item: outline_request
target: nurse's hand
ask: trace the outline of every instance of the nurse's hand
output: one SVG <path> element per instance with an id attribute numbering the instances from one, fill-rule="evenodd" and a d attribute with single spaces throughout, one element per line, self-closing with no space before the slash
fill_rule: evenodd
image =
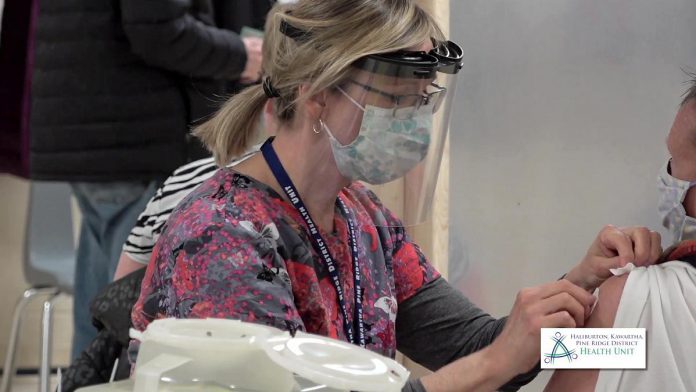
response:
<path id="1" fill-rule="evenodd" d="M 253 83 L 259 80 L 261 75 L 262 57 L 262 49 L 263 39 L 256 37 L 246 37 L 242 39 L 245 48 L 247 60 L 245 67 L 240 77 L 240 82 L 246 84 Z"/>
<path id="2" fill-rule="evenodd" d="M 588 292 L 566 280 L 561 280 L 549 284 L 521 290 L 517 296 L 516 301 L 501 333 L 490 345 L 474 353 L 459 359 L 420 379 L 428 392 L 482 391 L 497 390 L 512 378 L 528 371 L 540 360 L 540 328 L 580 327 L 584 324 L 595 298 Z"/>
<path id="3" fill-rule="evenodd" d="M 490 350 L 497 359 L 497 363 L 512 376 L 529 371 L 540 360 L 540 328 L 570 328 L 583 327 L 595 300 L 594 296 L 588 292 L 566 280 L 561 280 L 555 282 L 531 288 L 523 289 L 519 292 L 511 312 L 501 333 L 490 346 Z"/>
<path id="4" fill-rule="evenodd" d="M 591 292 L 612 275 L 609 269 L 620 268 L 631 262 L 638 266 L 644 266 L 654 264 L 662 253 L 660 234 L 643 227 L 635 227 L 619 228 L 609 225 L 603 228 L 591 246 L 583 260 L 578 264 L 566 275 L 565 279 Z"/>

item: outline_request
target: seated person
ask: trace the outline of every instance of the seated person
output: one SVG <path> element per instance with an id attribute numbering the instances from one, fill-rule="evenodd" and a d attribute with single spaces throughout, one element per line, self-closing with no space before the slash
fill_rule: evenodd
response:
<path id="1" fill-rule="evenodd" d="M 146 267 L 150 259 L 154 246 L 158 239 L 163 227 L 174 207 L 199 185 L 214 174 L 218 167 L 212 157 L 198 160 L 182 166 L 175 170 L 171 176 L 167 178 L 147 204 L 145 209 L 139 216 L 135 226 L 131 231 L 124 245 L 114 277 L 114 282 L 136 270 Z M 261 145 L 256 145 L 229 165 L 233 166 L 245 160 L 259 149 Z"/>
<path id="2" fill-rule="evenodd" d="M 269 139 L 255 155 L 233 169 L 221 169 L 180 202 L 166 224 L 155 247 L 132 316 L 134 328 L 142 331 L 155 319 L 168 317 L 189 318 L 217 317 L 239 319 L 289 330 L 301 330 L 354 343 L 386 356 L 393 356 L 397 349 L 435 372 L 410 382 L 404 390 L 516 390 L 534 377 L 539 357 L 539 326 L 557 327 L 583 325 L 594 299 L 588 292 L 610 276 L 608 269 L 644 253 L 643 263 L 649 263 L 653 245 L 659 245 L 659 236 L 646 230 L 624 231 L 607 225 L 585 256 L 562 280 L 520 291 L 509 318 L 496 319 L 479 309 L 441 278 L 406 232 L 403 223 L 357 180 L 380 184 L 402 177 L 424 159 L 432 130 L 432 120 L 446 89 L 424 75 L 420 61 L 418 73 L 399 69 L 416 63 L 402 63 L 403 49 L 420 53 L 456 45 L 430 35 L 438 26 L 412 2 L 363 2 L 361 13 L 354 13 L 350 1 L 329 7 L 336 16 L 317 15 L 326 3 L 314 0 L 303 0 L 273 14 L 265 31 L 271 32 L 264 41 L 264 82 L 233 97 L 218 114 L 195 131 L 224 165 L 230 156 L 245 148 L 250 125 L 264 107 L 271 107 L 276 120 L 282 123 L 274 139 Z M 381 38 L 370 50 L 346 42 L 344 33 L 363 25 L 365 44 L 373 45 L 373 36 Z M 348 14 L 363 17 L 365 22 L 346 22 Z M 409 17 L 394 24 L 389 18 L 401 14 Z M 404 136 L 392 144 L 389 134 Z M 375 27 L 367 22 L 385 19 Z"/>
<path id="3" fill-rule="evenodd" d="M 61 385 L 64 392 L 71 392 L 79 388 L 109 381 L 118 357 L 118 368 L 114 374 L 116 380 L 128 377 L 131 368 L 125 353 L 129 341 L 128 330 L 130 326 L 130 311 L 138 296 L 144 271 L 163 226 L 173 208 L 196 187 L 214 174 L 218 167 L 212 158 L 205 158 L 184 165 L 175 170 L 171 176 L 167 178 L 148 203 L 124 245 L 113 283 L 107 286 L 91 303 L 90 312 L 93 322 L 99 331 L 97 336 L 63 374 Z M 260 146 L 256 146 L 229 165 L 236 165 L 256 152 Z"/>
<path id="4" fill-rule="evenodd" d="M 647 328 L 647 370 L 600 370 L 588 369 L 556 370 L 544 391 L 656 391 L 662 389 L 672 391 L 696 391 L 696 373 L 691 362 L 696 355 L 693 333 L 696 328 L 696 301 L 688 299 L 696 298 L 696 241 L 687 241 L 665 252 L 665 260 L 684 260 L 680 261 L 670 261 L 654 266 L 637 268 L 627 274 L 608 279 L 599 289 L 599 299 L 595 309 L 585 325 L 589 328 Z"/>
<path id="5" fill-rule="evenodd" d="M 400 220 L 383 207 L 377 197 L 356 180 L 366 177 L 376 184 L 404 175 L 403 170 L 422 160 L 422 132 L 433 128 L 430 118 L 439 107 L 437 96 L 447 90 L 432 82 L 425 86 L 421 78 L 402 84 L 404 91 L 395 90 L 394 75 L 372 75 L 371 60 L 385 64 L 404 49 L 434 51 L 432 33 L 439 29 L 422 10 L 408 2 L 364 2 L 364 7 L 389 21 L 395 15 L 410 15 L 416 23 L 380 23 L 374 36 L 394 35 L 393 41 L 381 40 L 371 49 L 344 48 L 344 34 L 329 34 L 326 28 L 309 31 L 315 24 L 313 13 L 325 4 L 315 0 L 305 0 L 292 6 L 292 13 L 274 13 L 268 52 L 282 57 L 277 62 L 264 55 L 264 69 L 268 72 L 263 85 L 251 87 L 230 100 L 216 117 L 197 131 L 222 164 L 248 146 L 249 134 L 260 111 L 269 110 L 281 122 L 276 139 L 265 144 L 266 149 L 233 168 L 219 170 L 180 202 L 160 234 L 144 278 L 140 298 L 132 314 L 134 328 L 142 330 L 157 317 L 227 317 L 316 333 L 349 341 L 391 357 L 397 348 L 436 373 L 409 382 L 405 390 L 516 390 L 530 381 L 538 372 L 539 326 L 555 327 L 583 325 L 594 299 L 589 293 L 611 274 L 607 270 L 643 253 L 643 264 L 654 262 L 652 249 L 659 241 L 657 233 L 605 227 L 586 255 L 561 281 L 520 291 L 510 316 L 496 319 L 476 307 L 444 280 L 410 239 Z M 395 157 L 386 156 L 389 167 L 382 168 L 381 150 L 370 150 L 366 141 L 355 145 L 370 155 L 352 155 L 344 150 L 363 128 L 367 136 L 382 129 L 361 126 L 363 119 L 379 114 L 396 125 L 387 127 L 397 133 L 416 132 L 419 139 L 404 146 Z M 278 174 L 284 164 L 268 164 L 277 147 L 279 158 L 289 156 L 288 174 Z M 365 23 L 344 23 L 344 15 L 336 15 L 337 29 L 352 29 Z M 295 205 L 295 194 L 307 196 L 309 214 Z M 299 191 L 279 184 L 286 176 L 301 186 Z M 366 52 L 380 53 L 365 63 L 354 61 Z M 336 270 L 352 279 L 342 280 L 327 275 Z M 316 47 L 332 47 L 330 53 L 316 53 Z M 306 216 L 319 216 L 316 227 Z M 350 7 L 330 7 L 350 13 Z M 405 8 L 397 13 L 384 7 Z M 336 69 L 323 64 L 343 64 Z M 375 86 L 365 84 L 374 76 Z M 357 305 L 366 302 L 365 313 Z M 360 16 L 370 21 L 367 11 Z M 279 67 L 289 60 L 292 66 Z"/>
<path id="6" fill-rule="evenodd" d="M 696 192 L 690 189 L 696 184 L 696 79 L 694 79 L 679 109 L 667 141 L 672 158 L 659 175 L 660 202 L 659 210 L 663 218 L 663 224 L 672 232 L 676 245 L 664 253 L 662 259 L 665 263 L 645 268 L 635 269 L 628 274 L 608 279 L 600 288 L 597 306 L 586 324 L 590 328 L 602 328 L 609 327 L 624 328 L 645 327 L 648 337 L 646 370 L 559 370 L 555 372 L 547 386 L 545 391 L 653 391 L 658 390 L 681 391 L 696 391 L 696 374 L 691 363 L 696 354 L 693 332 L 696 328 L 696 239 Z"/>

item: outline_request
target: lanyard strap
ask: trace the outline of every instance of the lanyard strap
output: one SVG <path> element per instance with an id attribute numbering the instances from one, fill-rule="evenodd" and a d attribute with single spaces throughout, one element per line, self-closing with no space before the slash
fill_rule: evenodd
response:
<path id="1" fill-rule="evenodd" d="M 311 234 L 313 246 L 324 262 L 336 291 L 339 305 L 343 318 L 345 332 L 350 343 L 365 347 L 366 343 L 362 306 L 360 264 L 359 266 L 357 243 L 355 235 L 355 227 L 350 212 L 344 202 L 338 196 L 335 202 L 347 220 L 348 226 L 350 248 L 354 271 L 355 307 L 355 315 L 354 322 L 358 335 L 356 340 L 353 327 L 349 319 L 339 272 L 335 261 L 331 255 L 326 243 L 320 233 L 310 215 L 292 181 L 282 165 L 271 143 L 274 138 L 270 138 L 261 146 L 261 151 L 274 176 L 286 194 L 291 203 L 300 214 L 307 225 Z"/>

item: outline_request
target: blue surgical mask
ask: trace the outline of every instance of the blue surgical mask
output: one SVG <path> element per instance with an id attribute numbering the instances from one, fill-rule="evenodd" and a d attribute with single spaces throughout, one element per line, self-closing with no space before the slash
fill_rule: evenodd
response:
<path id="1" fill-rule="evenodd" d="M 363 111 L 360 133 L 352 143 L 344 145 L 339 142 L 325 123 L 321 121 L 321 125 L 326 131 L 329 136 L 333 154 L 339 171 L 345 178 L 364 181 L 370 184 L 384 184 L 404 176 L 423 160 L 427 154 L 429 148 L 433 114 L 432 107 L 423 105 L 405 118 L 401 119 L 394 116 L 394 109 L 367 105 L 363 108 L 341 89 L 338 89 Z"/>

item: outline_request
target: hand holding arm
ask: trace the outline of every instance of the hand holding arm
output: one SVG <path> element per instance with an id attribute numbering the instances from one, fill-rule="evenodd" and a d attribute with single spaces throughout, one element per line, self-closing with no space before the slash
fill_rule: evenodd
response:
<path id="1" fill-rule="evenodd" d="M 540 359 L 539 342 L 541 328 L 568 327 L 583 326 L 595 297 L 566 280 L 556 282 L 523 290 L 518 295 L 516 301 L 501 333 L 490 345 L 473 354 L 461 358 L 421 379 L 423 385 L 428 392 L 455 391 L 485 391 L 496 390 L 511 379 L 532 369 Z"/>
<path id="2" fill-rule="evenodd" d="M 593 291 L 612 275 L 610 269 L 622 267 L 631 262 L 638 266 L 652 265 L 659 257 L 662 251 L 660 234 L 643 227 L 635 227 L 619 228 L 609 225 L 601 230 L 585 256 L 564 278 L 589 291 Z"/>

